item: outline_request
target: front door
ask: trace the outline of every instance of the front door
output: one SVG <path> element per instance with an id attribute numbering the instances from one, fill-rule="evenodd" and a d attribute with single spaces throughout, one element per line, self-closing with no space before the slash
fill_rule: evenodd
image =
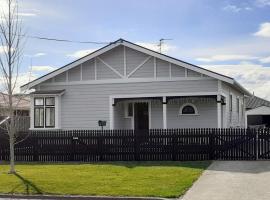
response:
<path id="1" fill-rule="evenodd" d="M 149 106 L 147 102 L 144 102 L 140 103 L 134 103 L 134 129 L 137 130 L 148 130 L 149 128 Z"/>

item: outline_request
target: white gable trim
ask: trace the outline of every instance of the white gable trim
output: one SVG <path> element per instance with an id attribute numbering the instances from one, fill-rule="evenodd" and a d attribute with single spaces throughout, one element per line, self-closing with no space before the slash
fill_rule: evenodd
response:
<path id="1" fill-rule="evenodd" d="M 125 41 L 123 41 L 123 45 L 125 45 L 125 46 L 136 50 L 141 52 L 166 61 L 176 65 L 195 71 L 220 80 L 233 84 L 234 82 L 232 78 L 226 77 L 215 73 L 202 68 L 197 67 L 187 63 L 179 61 L 173 58 L 167 56 L 147 49 L 133 44 Z"/>
<path id="2" fill-rule="evenodd" d="M 21 87 L 22 90 L 28 89 L 49 79 L 55 77 L 55 76 L 64 72 L 83 63 L 104 53 L 120 45 L 123 45 L 130 48 L 149 55 L 155 57 L 173 64 L 178 65 L 187 69 L 189 69 L 199 73 L 204 74 L 206 75 L 231 84 L 235 84 L 235 83 L 234 79 L 221 75 L 218 74 L 210 71 L 193 65 L 173 58 L 147 49 L 123 40 L 119 40 L 106 46 L 94 52 L 89 55 L 84 57 L 69 64 L 40 78 L 33 81 Z"/>
<path id="3" fill-rule="evenodd" d="M 69 64 L 50 73 L 44 76 L 29 83 L 20 87 L 22 88 L 20 89 L 24 90 L 32 88 L 32 87 L 41 83 L 62 73 L 69 70 L 70 69 L 79 65 L 106 52 L 122 44 L 123 43 L 115 43 L 117 42 L 110 44 L 88 55 Z"/>

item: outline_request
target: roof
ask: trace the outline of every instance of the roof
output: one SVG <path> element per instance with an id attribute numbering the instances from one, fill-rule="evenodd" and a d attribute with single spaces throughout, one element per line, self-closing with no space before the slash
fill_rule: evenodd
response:
<path id="1" fill-rule="evenodd" d="M 57 94 L 61 94 L 66 90 L 42 90 L 40 91 L 36 91 L 29 94 L 44 94 L 42 95 L 46 94 L 50 94 L 53 95 Z"/>
<path id="2" fill-rule="evenodd" d="M 174 64 L 182 66 L 186 68 L 206 75 L 228 83 L 233 85 L 233 86 L 241 91 L 247 95 L 251 94 L 236 81 L 232 78 L 203 68 L 186 62 L 169 56 L 164 54 L 162 54 L 152 50 L 133 43 L 122 39 L 120 39 L 107 45 L 85 56 L 66 65 L 41 77 L 30 82 L 20 87 L 24 90 L 29 89 L 59 74 L 64 72 L 85 62 L 110 50 L 118 46 L 123 45 L 132 49 L 134 49 L 141 52 L 158 58 Z"/>
<path id="3" fill-rule="evenodd" d="M 13 95 L 12 99 L 13 105 L 15 110 L 29 110 L 30 108 L 30 100 L 29 96 L 15 95 Z M 8 95 L 3 93 L 0 93 L 0 107 L 3 108 L 7 108 L 8 106 Z"/>
<path id="4" fill-rule="evenodd" d="M 253 96 L 248 97 L 246 101 L 246 109 L 252 109 L 257 108 L 263 106 L 265 106 L 270 107 L 270 101 L 268 101 L 259 97 L 253 95 Z"/>

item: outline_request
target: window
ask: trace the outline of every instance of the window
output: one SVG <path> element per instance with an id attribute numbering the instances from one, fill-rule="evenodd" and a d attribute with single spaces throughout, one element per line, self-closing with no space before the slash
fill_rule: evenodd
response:
<path id="1" fill-rule="evenodd" d="M 133 117 L 133 103 L 126 103 L 125 106 L 125 118 L 129 118 Z"/>
<path id="2" fill-rule="evenodd" d="M 184 104 L 180 109 L 180 115 L 194 115 L 198 114 L 197 109 L 195 106 L 196 105 L 190 104 Z"/>
<path id="3" fill-rule="evenodd" d="M 45 98 L 35 98 L 34 101 L 34 127 L 37 128 L 54 128 L 55 126 L 55 98 L 53 97 L 47 97 Z M 45 100 L 45 105 L 44 103 Z"/>

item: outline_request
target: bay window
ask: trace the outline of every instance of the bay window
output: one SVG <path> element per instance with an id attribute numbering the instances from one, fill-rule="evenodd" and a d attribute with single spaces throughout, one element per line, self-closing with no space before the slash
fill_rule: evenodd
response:
<path id="1" fill-rule="evenodd" d="M 55 97 L 38 97 L 34 98 L 34 128 L 54 128 L 55 126 Z"/>

